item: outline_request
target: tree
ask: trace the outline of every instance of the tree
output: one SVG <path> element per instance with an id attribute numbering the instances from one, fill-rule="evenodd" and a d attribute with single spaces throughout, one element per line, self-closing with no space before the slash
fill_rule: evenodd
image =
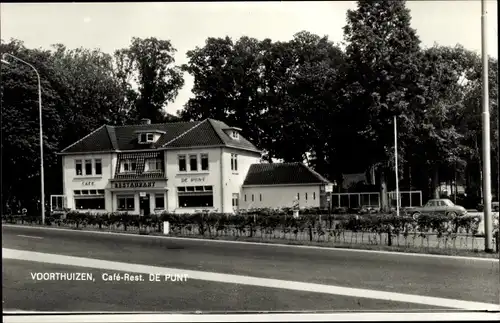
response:
<path id="1" fill-rule="evenodd" d="M 193 90 L 195 97 L 189 100 L 181 114 L 184 119 L 191 120 L 214 118 L 242 128 L 245 136 L 266 152 L 266 159 L 277 158 L 287 161 L 302 161 L 313 153 L 311 163 L 322 170 L 326 169 L 327 156 L 332 154 L 324 151 L 327 146 L 335 120 L 333 112 L 339 109 L 338 96 L 340 72 L 344 66 L 344 59 L 342 51 L 327 39 L 307 32 L 299 32 L 290 42 L 272 42 L 269 38 L 261 41 L 244 36 L 234 43 L 230 38 L 209 38 L 203 48 L 197 48 L 188 52 L 189 62 L 182 68 L 193 75 L 196 81 Z"/>
<path id="2" fill-rule="evenodd" d="M 41 76 L 43 119 L 45 186 L 47 201 L 51 194 L 60 194 L 62 190 L 62 166 L 56 153 L 103 124 L 125 124 L 127 110 L 126 89 L 116 75 L 112 63 L 112 57 L 97 50 L 78 49 L 70 50 L 61 45 L 54 45 L 52 50 L 28 49 L 20 41 L 12 40 L 7 43 L 2 41 L 0 52 L 8 52 L 34 65 Z M 3 189 L 2 193 L 4 212 L 8 205 L 13 212 L 24 207 L 33 212 L 39 205 L 37 201 L 40 195 L 40 171 L 38 99 L 38 88 L 36 76 L 33 70 L 23 64 L 13 62 L 9 65 L 2 65 L 1 99 L 2 105 L 2 160 L 4 167 L 10 171 L 3 173 Z"/>
<path id="3" fill-rule="evenodd" d="M 4 211 L 10 210 L 17 211 L 24 207 L 31 211 L 36 210 L 39 206 L 38 202 L 40 198 L 40 154 L 39 131 L 38 88 L 36 73 L 29 67 L 16 61 L 11 61 L 10 65 L 2 64 L 1 86 L 0 90 L 2 110 L 2 161 L 3 169 L 8 171 L 2 172 L 2 206 Z M 57 164 L 57 155 L 59 134 L 62 128 L 62 120 L 58 113 L 59 96 L 53 78 L 56 74 L 51 65 L 51 55 L 49 51 L 27 49 L 21 41 L 12 40 L 6 44 L 3 40 L 0 49 L 1 54 L 7 52 L 32 64 L 39 72 L 41 80 L 43 107 L 43 128 L 45 175 L 47 191 L 53 187 L 53 179 L 50 175 L 54 169 L 53 165 Z M 58 177 L 57 186 L 61 183 Z"/>
<path id="4" fill-rule="evenodd" d="M 65 121 L 63 131 L 61 135 L 61 149 L 71 144 L 81 138 L 83 134 L 87 134 L 104 124 L 119 125 L 126 123 L 127 114 L 133 107 L 126 99 L 127 88 L 119 80 L 115 75 L 112 56 L 96 49 L 92 50 L 81 48 L 69 50 L 63 45 L 53 45 L 53 67 L 56 72 L 54 80 L 58 85 L 58 90 L 61 100 L 59 113 Z"/>
<path id="5" fill-rule="evenodd" d="M 467 173 L 470 174 L 470 184 L 479 198 L 482 198 L 482 102 L 482 64 L 480 58 L 476 55 L 474 63 L 468 72 L 467 77 L 467 81 L 464 87 L 463 109 L 460 113 L 459 124 L 463 133 L 465 134 L 464 141 L 467 146 L 471 148 L 465 156 L 467 163 Z M 498 169 L 499 165 L 498 154 L 499 145 L 498 128 L 498 59 L 489 58 L 489 95 L 491 142 L 492 182 L 497 185 L 492 185 L 492 190 L 498 198 Z"/>
<path id="6" fill-rule="evenodd" d="M 427 180 L 431 174 L 431 190 L 434 198 L 439 198 L 439 190 L 441 179 L 451 178 L 457 170 L 460 174 L 466 165 L 465 157 L 470 151 L 465 141 L 465 132 L 460 127 L 461 119 L 465 118 L 464 111 L 464 103 L 465 83 L 470 72 L 474 66 L 477 55 L 460 46 L 452 47 L 436 46 L 423 51 L 420 63 L 419 85 L 424 89 L 422 107 L 415 116 L 415 129 L 407 158 L 411 160 L 414 169 L 420 170 L 415 178 L 420 179 L 419 184 L 426 189 L 429 186 Z M 449 172 L 451 168 L 455 172 Z"/>
<path id="7" fill-rule="evenodd" d="M 165 111 L 166 105 L 174 100 L 178 94 L 179 89 L 184 85 L 184 80 L 180 68 L 174 65 L 175 62 L 174 55 L 176 51 L 168 40 L 161 40 L 154 38 L 149 38 L 143 39 L 134 37 L 129 48 L 122 49 L 115 51 L 115 59 L 117 71 L 117 77 L 119 77 L 124 85 L 128 87 L 127 94 L 127 100 L 136 107 L 130 111 L 130 118 L 134 120 L 144 118 L 148 118 L 155 122 L 164 122 L 167 118 Z M 138 91 L 133 90 L 133 84 L 138 85 Z"/>
<path id="8" fill-rule="evenodd" d="M 415 78 L 418 73 L 419 39 L 414 29 L 410 25 L 411 16 L 403 1 L 358 1 L 356 10 L 349 10 L 347 14 L 347 24 L 344 28 L 345 39 L 347 43 L 346 52 L 351 67 L 348 76 L 350 95 L 350 109 L 354 109 L 359 118 L 353 121 L 353 127 L 357 128 L 365 143 L 361 148 L 366 152 L 366 167 L 377 163 L 383 209 L 388 207 L 387 195 L 386 172 L 393 164 L 393 129 L 392 122 L 393 116 L 398 116 L 400 129 L 405 129 L 405 132 L 400 132 L 400 161 L 404 162 L 403 158 L 407 133 L 411 133 L 414 125 L 412 115 L 413 106 L 418 106 L 417 101 L 420 95 Z"/>

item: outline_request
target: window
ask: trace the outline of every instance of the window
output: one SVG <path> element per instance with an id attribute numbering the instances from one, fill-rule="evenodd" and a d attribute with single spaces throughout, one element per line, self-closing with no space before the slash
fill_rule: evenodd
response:
<path id="1" fill-rule="evenodd" d="M 155 194 L 155 209 L 165 209 L 165 205 L 164 194 Z"/>
<path id="2" fill-rule="evenodd" d="M 149 143 L 154 142 L 154 134 L 152 133 L 140 133 L 139 136 L 139 142 L 142 143 Z"/>
<path id="3" fill-rule="evenodd" d="M 239 205 L 239 195 L 240 194 L 236 193 L 232 195 L 232 205 L 234 209 L 238 209 Z"/>
<path id="4" fill-rule="evenodd" d="M 238 154 L 231 154 L 231 170 L 236 171 L 238 170 L 237 155 Z"/>
<path id="5" fill-rule="evenodd" d="M 104 190 L 75 190 L 74 195 L 75 209 L 80 210 L 105 210 L 105 203 Z"/>
<path id="6" fill-rule="evenodd" d="M 81 160 L 75 160 L 75 165 L 76 175 L 79 176 L 83 175 L 82 162 Z"/>
<path id="7" fill-rule="evenodd" d="M 127 211 L 136 209 L 135 208 L 135 200 L 133 195 L 129 195 L 131 196 L 117 196 L 118 206 L 118 210 L 123 211 Z"/>
<path id="8" fill-rule="evenodd" d="M 306 191 L 305 196 L 305 200 L 308 200 L 308 194 Z"/>
<path id="9" fill-rule="evenodd" d="M 91 198 L 85 197 L 86 198 L 81 197 L 77 198 L 75 196 L 75 209 L 80 210 L 104 210 L 105 208 L 105 198 L 103 197 L 89 197 Z"/>
<path id="10" fill-rule="evenodd" d="M 149 159 L 148 161 L 147 159 L 146 167 L 145 171 L 149 171 L 153 172 L 156 171 L 162 171 L 163 169 L 162 160 L 160 159 Z"/>
<path id="11" fill-rule="evenodd" d="M 231 133 L 231 137 L 234 139 L 238 139 L 239 137 L 239 133 L 236 131 L 232 131 Z"/>
<path id="12" fill-rule="evenodd" d="M 96 159 L 95 162 L 95 174 L 98 175 L 102 175 L 102 163 L 101 159 Z"/>
<path id="13" fill-rule="evenodd" d="M 197 164 L 198 158 L 197 160 L 197 155 L 189 155 L 190 169 L 192 171 L 197 171 Z"/>
<path id="14" fill-rule="evenodd" d="M 300 200 L 300 193 L 297 193 L 297 200 Z"/>
<path id="15" fill-rule="evenodd" d="M 182 172 L 186 171 L 186 156 L 184 155 L 179 155 L 178 158 L 179 171 L 184 171 Z"/>
<path id="16" fill-rule="evenodd" d="M 136 161 L 134 160 L 125 160 L 124 162 L 123 160 L 122 168 L 123 172 L 134 172 L 136 169 Z"/>
<path id="17" fill-rule="evenodd" d="M 252 194 L 252 202 L 254 202 L 254 194 Z"/>
<path id="18" fill-rule="evenodd" d="M 178 193 L 178 197 L 179 207 L 182 208 L 205 207 L 213 207 L 213 190 L 211 186 L 188 186 L 183 188 L 179 187 L 177 189 Z M 204 188 L 203 192 L 199 191 L 200 187 Z"/>
<path id="19" fill-rule="evenodd" d="M 92 160 L 85 160 L 85 175 L 92 175 Z"/>
<path id="20" fill-rule="evenodd" d="M 201 154 L 201 170 L 204 171 L 208 171 L 209 169 L 209 163 L 208 154 Z"/>
<path id="21" fill-rule="evenodd" d="M 244 198 L 245 203 L 247 200 L 247 195 L 245 193 Z"/>
<path id="22" fill-rule="evenodd" d="M 262 194 L 259 194 L 259 198 L 261 202 L 262 200 Z"/>
<path id="23" fill-rule="evenodd" d="M 315 200 L 316 196 L 314 191 L 313 194 L 313 200 Z"/>

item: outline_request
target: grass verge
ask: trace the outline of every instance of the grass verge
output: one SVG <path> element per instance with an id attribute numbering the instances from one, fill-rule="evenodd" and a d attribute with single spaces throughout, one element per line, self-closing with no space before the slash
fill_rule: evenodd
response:
<path id="1" fill-rule="evenodd" d="M 209 237 L 197 235 L 173 234 L 168 237 L 179 238 L 187 238 L 203 240 L 210 240 L 231 241 L 288 245 L 307 246 L 311 246 L 334 249 L 344 249 L 365 250 L 382 251 L 437 255 L 488 258 L 499 258 L 499 253 L 488 253 L 482 250 L 468 250 L 449 248 L 441 248 L 405 246 L 390 246 L 377 244 L 320 242 L 312 241 L 296 241 L 280 239 L 275 239 L 257 238 L 237 236 L 229 236 Z M 57 229 L 66 229 L 93 232 L 103 232 L 120 233 L 134 235 L 165 236 L 160 233 L 148 233 L 144 232 L 116 230 L 92 228 L 78 228 L 66 226 L 51 226 L 35 224 L 14 224 L 2 223 L 2 225 L 11 225 L 33 227 L 43 227 Z"/>

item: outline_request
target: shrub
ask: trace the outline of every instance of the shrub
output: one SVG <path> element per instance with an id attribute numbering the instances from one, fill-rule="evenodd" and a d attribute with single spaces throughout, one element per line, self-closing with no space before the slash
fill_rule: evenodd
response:
<path id="1" fill-rule="evenodd" d="M 87 225 L 95 225 L 102 229 L 112 226 L 118 226 L 125 230 L 129 228 L 160 231 L 163 222 L 169 221 L 171 230 L 175 233 L 184 231 L 193 232 L 196 228 L 199 234 L 210 237 L 218 236 L 221 232 L 232 231 L 239 235 L 253 236 L 257 230 L 265 234 L 288 233 L 296 235 L 302 232 L 308 232 L 311 239 L 313 234 L 323 235 L 329 230 L 337 235 L 346 231 L 382 234 L 382 233 L 401 234 L 406 238 L 412 233 L 414 235 L 433 232 L 441 236 L 447 234 L 466 233 L 472 235 L 478 233 L 478 224 L 481 219 L 477 216 L 465 216 L 452 219 L 438 214 L 423 214 L 415 220 L 404 212 L 398 217 L 394 213 L 356 214 L 339 212 L 335 213 L 324 209 L 314 208 L 301 210 L 299 218 L 294 218 L 292 209 L 284 208 L 280 209 L 257 209 L 245 210 L 237 214 L 230 214 L 205 212 L 190 214 L 175 214 L 167 212 L 145 216 L 132 215 L 125 213 L 82 213 L 73 211 L 67 212 L 65 220 L 56 216 L 47 217 L 47 224 L 69 224 L 78 228 Z M 2 215 L 2 221 L 9 223 L 16 223 L 20 221 L 24 223 L 40 223 L 39 216 L 27 214 L 26 216 L 8 215 Z M 494 230 L 498 230 L 497 223 Z"/>

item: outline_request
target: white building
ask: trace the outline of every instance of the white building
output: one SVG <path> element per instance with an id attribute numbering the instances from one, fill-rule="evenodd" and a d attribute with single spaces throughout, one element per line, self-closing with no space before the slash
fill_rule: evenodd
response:
<path id="1" fill-rule="evenodd" d="M 242 187 L 242 196 L 241 209 L 262 208 L 272 208 L 291 207 L 298 206 L 299 208 L 326 207 L 327 203 L 325 191 L 325 185 L 330 184 L 327 180 L 317 173 L 302 163 L 279 163 L 263 164 L 253 164 L 250 168 Z"/>
<path id="2" fill-rule="evenodd" d="M 326 180 L 302 164 L 260 164 L 261 152 L 240 134 L 241 129 L 230 127 L 220 121 L 209 119 L 202 121 L 152 124 L 146 119 L 139 125 L 115 126 L 103 126 L 61 151 L 63 171 L 63 195 L 51 196 L 52 210 L 63 207 L 84 212 L 123 212 L 145 215 L 155 212 L 191 213 L 206 210 L 231 214 L 239 208 L 291 206 L 296 195 L 301 207 L 318 206 Z M 265 173 L 282 174 L 284 169 L 293 174 L 302 174 L 294 180 L 284 180 L 282 175 L 276 175 L 274 181 L 266 180 Z M 253 194 L 254 204 L 249 200 Z M 283 165 L 278 167 L 261 165 Z M 308 173 L 316 175 L 303 177 Z"/>

